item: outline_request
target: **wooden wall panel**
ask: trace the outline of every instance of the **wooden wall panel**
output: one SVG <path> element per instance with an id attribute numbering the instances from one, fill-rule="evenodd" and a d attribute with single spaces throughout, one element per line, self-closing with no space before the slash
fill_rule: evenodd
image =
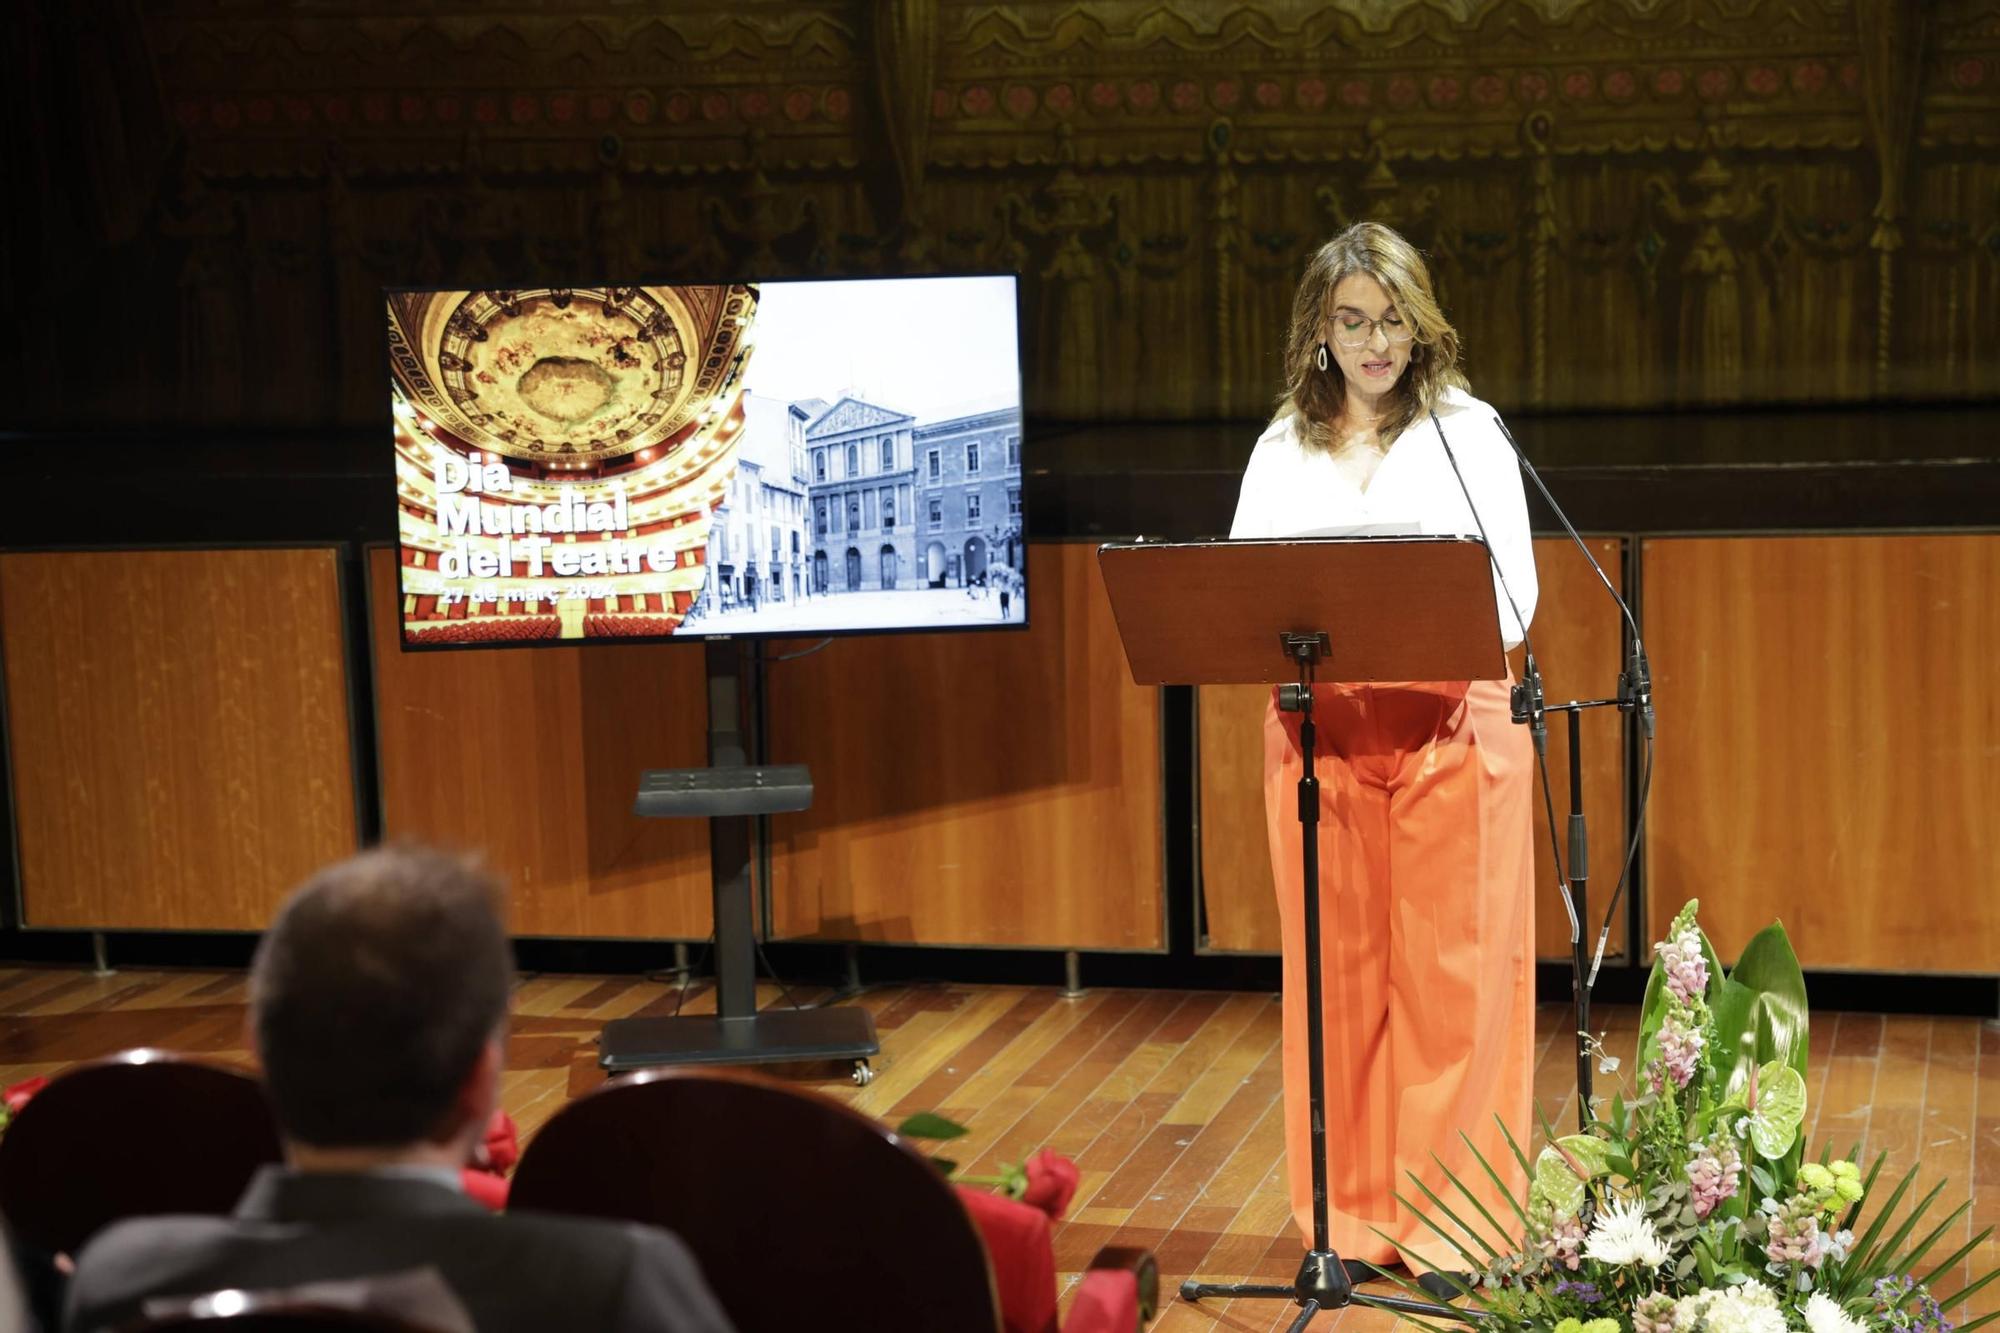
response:
<path id="1" fill-rule="evenodd" d="M 17 553 L 0 556 L 0 622 L 4 628 L 8 732 L 25 922 L 34 927 L 199 930 L 261 930 L 283 894 L 315 866 L 353 851 L 357 837 L 338 557 L 332 548 L 319 549 Z"/>
<path id="2" fill-rule="evenodd" d="M 774 819 L 774 917 L 777 934 L 883 942 L 1108 949 L 1159 949 L 1163 887 L 1158 691 L 1133 685 L 1089 543 L 1030 547 L 1030 631 L 842 639 L 809 657 L 771 667 L 768 724 L 772 760 L 810 764 L 817 792 L 811 811 Z"/>
<path id="3" fill-rule="evenodd" d="M 1200 806 L 1200 859 L 1209 948 L 1227 951 L 1277 951 L 1279 943 L 1262 794 L 1262 720 L 1270 693 L 1264 686 L 1199 689 L 1197 762 Z M 1541 597 L 1530 627 L 1551 703 L 1614 694 L 1622 644 L 1616 608 L 1572 543 L 1565 539 L 1541 539 L 1535 543 Z M 1620 714 L 1609 708 L 1586 715 L 1583 736 L 1585 811 L 1590 831 L 1591 917 L 1600 922 L 1623 855 L 1626 823 L 1623 805 L 1624 758 Z M 1537 875 L 1535 887 L 1537 950 L 1542 957 L 1569 957 L 1568 925 L 1549 856 L 1547 822 L 1538 791 L 1536 809 Z M 1549 765 L 1559 829 L 1567 825 L 1567 719 L 1551 716 L 1549 726 Z M 1618 540 L 1593 537 L 1591 549 L 1615 582 L 1623 564 Z M 1606 956 L 1622 953 L 1626 932 L 1620 910 Z M 1584 933 L 1593 949 L 1597 931 L 1595 922 Z"/>
<path id="4" fill-rule="evenodd" d="M 1648 846 L 1649 936 L 1656 939 L 1684 899 L 1699 896 L 1705 924 L 1725 960 L 1774 917 L 1783 920 L 1806 966 L 1893 971 L 2000 972 L 2000 839 L 1994 832 L 2000 753 L 2000 534 L 1648 540 L 1644 548 L 1645 623 L 1659 703 L 1660 736 Z"/>
<path id="5" fill-rule="evenodd" d="M 639 819 L 630 810 L 642 770 L 705 764 L 706 699 L 703 654 L 699 645 L 641 645 L 408 653 L 398 647 L 395 553 L 385 548 L 370 552 L 375 691 L 385 836 L 414 838 L 480 851 L 510 885 L 510 929 L 521 936 L 703 939 L 711 929 L 707 828 L 703 821 Z"/>

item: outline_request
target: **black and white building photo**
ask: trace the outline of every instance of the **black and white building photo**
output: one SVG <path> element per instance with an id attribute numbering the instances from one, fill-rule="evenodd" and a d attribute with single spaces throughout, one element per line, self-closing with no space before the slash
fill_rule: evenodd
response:
<path id="1" fill-rule="evenodd" d="M 841 632 L 847 630 L 1025 624 L 1027 615 L 1022 517 L 1021 414 L 1013 285 L 1011 278 L 935 278 L 860 282 L 769 283 L 762 285 L 746 377 L 745 431 L 726 501 L 712 512 L 706 584 L 680 634 Z"/>

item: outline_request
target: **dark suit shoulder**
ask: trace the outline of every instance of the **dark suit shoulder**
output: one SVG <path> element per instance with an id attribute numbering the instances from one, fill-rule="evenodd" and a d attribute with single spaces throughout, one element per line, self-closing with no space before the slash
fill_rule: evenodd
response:
<path id="1" fill-rule="evenodd" d="M 434 1267 L 468 1309 L 482 1333 L 569 1327 L 648 1333 L 727 1333 L 728 1328 L 684 1244 L 662 1230 L 622 1223 L 524 1212 L 502 1216 L 467 1211 L 364 1218 L 315 1225 L 247 1219 L 159 1218 L 120 1224 L 92 1243 L 79 1263 L 67 1327 L 96 1330 L 133 1317 L 148 1296 L 196 1294 L 226 1287 L 274 1289 L 318 1281 L 374 1276 Z"/>
<path id="2" fill-rule="evenodd" d="M 227 1261 L 239 1226 L 230 1219 L 204 1215 L 167 1215 L 124 1220 L 110 1225 L 91 1239 L 79 1254 L 65 1300 L 65 1329 L 94 1329 L 135 1317 L 140 1301 L 152 1296 L 200 1294 L 228 1284 L 211 1280 L 211 1265 Z"/>

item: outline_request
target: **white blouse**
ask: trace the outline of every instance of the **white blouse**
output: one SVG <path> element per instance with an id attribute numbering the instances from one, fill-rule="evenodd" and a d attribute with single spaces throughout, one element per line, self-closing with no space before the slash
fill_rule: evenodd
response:
<path id="1" fill-rule="evenodd" d="M 1363 491 L 1341 474 L 1329 454 L 1304 447 L 1290 412 L 1275 420 L 1258 440 L 1245 473 L 1230 534 L 1231 538 L 1275 538 L 1356 525 L 1400 525 L 1426 535 L 1481 535 L 1465 496 L 1469 489 L 1496 561 L 1523 619 L 1517 622 L 1496 573 L 1495 595 L 1505 647 L 1521 643 L 1524 624 L 1532 621 L 1538 591 L 1524 490 L 1516 457 L 1499 429 L 1493 408 L 1462 390 L 1451 389 L 1440 400 L 1436 417 L 1466 483 L 1462 491 L 1432 420 L 1419 417 L 1394 442 Z"/>

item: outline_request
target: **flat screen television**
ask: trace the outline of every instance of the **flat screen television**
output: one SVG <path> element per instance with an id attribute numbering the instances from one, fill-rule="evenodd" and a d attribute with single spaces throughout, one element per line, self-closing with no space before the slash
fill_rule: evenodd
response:
<path id="1" fill-rule="evenodd" d="M 418 648 L 1019 627 L 1027 622 L 1022 500 L 1022 422 L 1016 282 L 1009 275 L 489 290 L 397 290 L 387 293 L 403 646 Z"/>

